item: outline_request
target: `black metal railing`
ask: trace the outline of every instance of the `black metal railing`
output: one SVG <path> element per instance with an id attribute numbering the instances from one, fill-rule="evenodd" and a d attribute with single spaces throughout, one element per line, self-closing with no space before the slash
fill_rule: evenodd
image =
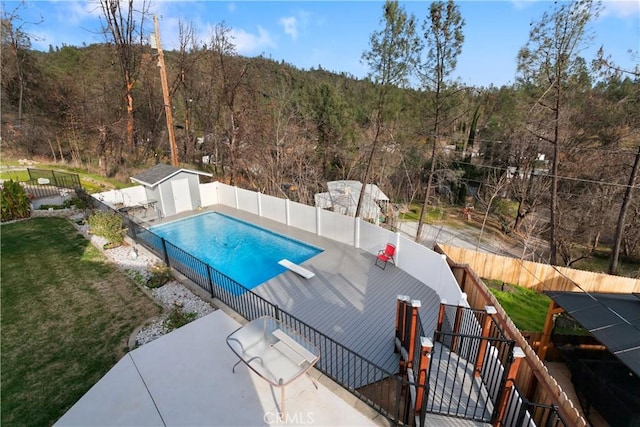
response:
<path id="1" fill-rule="evenodd" d="M 568 425 L 562 417 L 556 405 L 549 405 L 532 402 L 524 398 L 522 394 L 516 385 L 512 383 L 511 393 L 508 399 L 505 409 L 503 425 L 509 426 L 528 427 L 568 427 Z"/>
<path id="2" fill-rule="evenodd" d="M 508 338 L 494 318 L 485 311 L 459 306 L 442 304 L 437 328 L 434 334 L 434 345 L 429 373 L 431 389 L 427 411 L 440 413 L 487 422 L 495 422 L 499 414 L 498 409 L 504 390 L 508 371 L 513 361 L 514 340 Z M 458 389 L 457 394 L 450 390 Z"/>
<path id="3" fill-rule="evenodd" d="M 72 190 L 78 190 L 82 188 L 78 174 L 69 173 L 50 170 L 45 170 L 28 168 L 29 180 L 21 182 L 26 191 L 35 198 L 60 195 Z"/>
<path id="4" fill-rule="evenodd" d="M 504 391 L 507 373 L 512 360 L 511 356 L 503 360 L 498 355 L 505 354 L 512 355 L 514 344 L 512 340 L 499 339 L 474 335 L 456 334 L 449 332 L 437 332 L 439 345 L 434 345 L 429 371 L 430 390 L 428 400 L 427 411 L 486 422 L 494 422 L 498 414 L 498 404 Z M 459 348 L 470 348 L 484 349 L 484 352 L 470 353 L 455 351 L 442 343 L 455 342 Z"/>

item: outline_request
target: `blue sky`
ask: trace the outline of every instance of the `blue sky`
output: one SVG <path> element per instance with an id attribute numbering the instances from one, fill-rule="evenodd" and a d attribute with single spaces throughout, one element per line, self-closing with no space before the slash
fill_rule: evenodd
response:
<path id="1" fill-rule="evenodd" d="M 202 41 L 206 42 L 210 37 L 212 26 L 223 21 L 231 29 L 238 53 L 247 56 L 263 55 L 278 61 L 282 60 L 303 69 L 322 67 L 330 71 L 345 72 L 364 78 L 369 70 L 361 61 L 362 52 L 369 49 L 369 39 L 372 32 L 380 28 L 383 2 L 379 1 L 175 1 L 151 1 L 151 11 L 159 16 L 163 48 L 169 50 L 177 47 L 178 21 L 192 23 Z M 452 77 L 464 83 L 477 86 L 502 85 L 515 81 L 517 51 L 527 43 L 531 21 L 539 21 L 544 10 L 551 10 L 552 1 L 493 1 L 467 0 L 458 3 L 464 20 L 465 44 Z M 105 42 L 101 33 L 101 10 L 98 1 L 28 1 L 18 12 L 23 21 L 32 22 L 43 21 L 38 24 L 26 24 L 23 29 L 34 36 L 32 44 L 35 49 L 47 50 L 50 46 L 75 45 Z M 631 68 L 640 62 L 640 1 L 608 0 L 603 2 L 605 12 L 591 25 L 595 38 L 590 47 L 582 53 L 589 62 L 601 45 L 618 65 Z M 415 1 L 400 2 L 409 13 L 413 13 L 421 22 L 427 15 L 429 1 Z M 5 11 L 12 11 L 20 2 L 11 1 L 2 3 Z"/>

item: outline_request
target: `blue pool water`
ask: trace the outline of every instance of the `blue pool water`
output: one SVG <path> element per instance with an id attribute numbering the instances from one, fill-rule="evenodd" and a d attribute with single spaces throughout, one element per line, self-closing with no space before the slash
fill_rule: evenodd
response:
<path id="1" fill-rule="evenodd" d="M 284 258 L 299 264 L 323 251 L 319 248 L 281 235 L 243 221 L 215 212 L 210 212 L 166 224 L 151 227 L 150 231 L 169 242 L 208 264 L 247 288 L 251 289 L 287 270 L 277 263 Z"/>

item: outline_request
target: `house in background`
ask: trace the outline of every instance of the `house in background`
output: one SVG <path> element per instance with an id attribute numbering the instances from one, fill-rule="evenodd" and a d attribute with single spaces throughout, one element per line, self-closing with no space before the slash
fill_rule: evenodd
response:
<path id="1" fill-rule="evenodd" d="M 164 217 L 174 215 L 179 213 L 196 209 L 202 206 L 199 187 L 200 183 L 200 176 L 212 177 L 212 174 L 203 172 L 180 168 L 164 164 L 158 164 L 130 178 L 132 182 L 142 185 L 146 194 L 146 201 L 149 206 L 153 205 L 158 212 L 160 216 Z"/>
<path id="2" fill-rule="evenodd" d="M 358 181 L 345 180 L 327 182 L 328 192 L 318 193 L 314 195 L 315 206 L 348 216 L 355 216 L 359 197 L 362 187 L 362 183 Z M 385 210 L 390 199 L 374 184 L 366 184 L 365 191 L 360 217 L 364 220 L 370 220 L 377 222 Z"/>

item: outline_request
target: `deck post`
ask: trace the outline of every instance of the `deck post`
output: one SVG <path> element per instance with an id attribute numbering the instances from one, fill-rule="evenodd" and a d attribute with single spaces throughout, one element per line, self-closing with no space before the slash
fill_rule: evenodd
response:
<path id="1" fill-rule="evenodd" d="M 411 304 L 411 308 L 410 327 L 408 340 L 407 357 L 407 362 L 406 364 L 408 369 L 413 367 L 416 346 L 416 342 L 418 329 L 417 325 L 419 320 L 418 313 L 419 309 L 421 306 L 421 300 L 412 300 L 410 304 Z"/>
<path id="2" fill-rule="evenodd" d="M 205 262 L 205 267 L 207 271 L 207 275 L 210 292 L 212 298 L 215 298 L 213 283 L 213 281 L 211 275 L 211 267 L 207 264 Z"/>
<path id="3" fill-rule="evenodd" d="M 504 426 L 504 418 L 508 404 L 515 386 L 515 380 L 521 360 L 525 357 L 525 354 L 521 347 L 515 346 L 512 354 L 513 358 L 513 361 L 510 366 L 509 369 L 503 392 L 500 399 L 496 406 L 497 412 L 497 416 L 492 426 L 500 427 Z"/>
<path id="4" fill-rule="evenodd" d="M 407 296 L 402 295 L 398 295 L 397 298 L 396 310 L 395 331 L 395 339 L 397 339 L 401 345 L 403 344 L 402 340 L 404 336 L 403 332 L 404 330 L 404 318 L 406 302 L 409 300 Z M 396 340 L 394 340 L 394 351 L 396 353 L 399 351 L 395 343 Z"/>
<path id="5" fill-rule="evenodd" d="M 167 266 L 170 267 L 169 258 L 166 246 L 166 242 L 164 238 L 161 237 L 162 248 L 163 250 L 164 260 Z"/>
<path id="6" fill-rule="evenodd" d="M 554 321 L 553 320 L 555 315 L 563 312 L 564 310 L 562 307 L 558 306 L 554 300 L 550 300 L 548 311 L 546 316 L 542 334 L 538 349 L 537 354 L 540 360 L 544 361 L 546 356 L 550 341 L 551 333 L 553 326 Z"/>
<path id="7" fill-rule="evenodd" d="M 481 374 L 482 368 L 485 356 L 487 345 L 487 338 L 489 337 L 490 327 L 491 327 L 492 315 L 496 315 L 497 311 L 494 306 L 485 306 L 485 310 L 486 314 L 482 328 L 482 333 L 476 361 L 474 368 L 474 375 L 478 378 Z"/>
<path id="8" fill-rule="evenodd" d="M 439 307 L 439 311 L 437 321 L 437 325 L 436 329 L 435 338 L 436 342 L 440 341 L 440 336 L 439 332 L 441 332 L 444 319 L 445 312 L 446 300 L 442 299 Z"/>
<path id="9" fill-rule="evenodd" d="M 457 353 L 458 349 L 459 333 L 462 321 L 463 309 L 464 307 L 458 305 L 456 308 L 456 312 L 455 317 L 452 334 L 452 338 L 451 351 Z"/>
<path id="10" fill-rule="evenodd" d="M 399 362 L 399 372 L 404 375 L 406 368 L 406 362 L 404 359 L 402 350 L 405 348 L 405 341 L 407 310 L 407 305 L 410 300 L 409 296 L 402 295 L 398 295 L 397 300 L 396 327 L 394 343 L 394 352 L 400 352 L 401 356 Z"/>
<path id="11" fill-rule="evenodd" d="M 421 337 L 421 345 L 417 383 L 416 391 L 415 412 L 420 412 L 423 405 L 423 400 L 425 400 L 428 395 L 427 373 L 429 368 L 430 356 L 433 345 L 432 341 L 426 337 Z"/>

